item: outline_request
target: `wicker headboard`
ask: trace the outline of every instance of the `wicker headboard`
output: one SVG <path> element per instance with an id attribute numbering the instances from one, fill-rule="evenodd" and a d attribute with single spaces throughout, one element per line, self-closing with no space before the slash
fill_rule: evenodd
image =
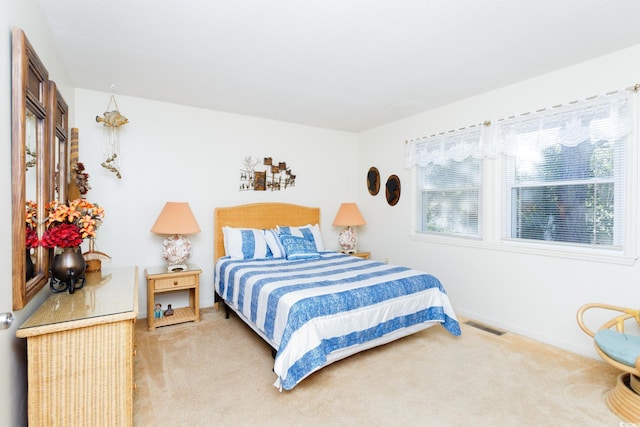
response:
<path id="1" fill-rule="evenodd" d="M 214 210 L 214 263 L 219 258 L 225 255 L 222 227 L 226 226 L 240 228 L 255 228 L 262 229 L 275 228 L 276 225 L 287 226 L 302 226 L 308 224 L 320 224 L 320 209 L 315 207 L 307 207 L 293 204 L 281 203 L 256 203 L 229 207 L 219 207 Z"/>

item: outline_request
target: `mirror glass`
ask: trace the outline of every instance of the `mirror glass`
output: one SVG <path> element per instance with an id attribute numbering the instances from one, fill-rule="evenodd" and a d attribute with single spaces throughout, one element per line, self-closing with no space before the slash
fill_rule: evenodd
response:
<path id="1" fill-rule="evenodd" d="M 53 172 L 54 180 L 54 199 L 57 200 L 65 201 L 65 197 L 63 195 L 64 190 L 60 184 L 63 178 L 61 175 L 61 157 L 60 155 L 63 144 L 59 137 L 56 136 L 54 139 L 53 152 L 53 166 L 54 174 Z"/>
<path id="2" fill-rule="evenodd" d="M 38 121 L 36 116 L 29 110 L 26 111 L 25 148 L 25 205 L 33 203 L 35 205 L 37 198 L 37 141 Z M 37 262 L 37 248 L 32 248 L 26 247 L 26 256 L 25 261 L 30 268 L 26 268 L 25 273 L 25 278 L 28 282 L 34 275 L 34 267 Z"/>
<path id="3" fill-rule="evenodd" d="M 54 199 L 59 201 L 66 202 L 68 198 L 67 193 L 67 184 L 69 180 L 68 155 L 68 107 L 61 94 L 56 88 L 55 82 L 50 82 L 50 92 L 52 96 L 51 109 L 50 107 L 52 122 L 50 127 L 51 133 L 51 139 L 53 142 L 53 148 L 52 152 L 53 160 L 53 183 Z"/>
<path id="4" fill-rule="evenodd" d="M 26 200 L 36 201 L 37 185 L 36 160 L 37 158 L 37 120 L 35 115 L 30 111 L 26 111 L 26 133 L 25 156 L 25 190 Z"/>

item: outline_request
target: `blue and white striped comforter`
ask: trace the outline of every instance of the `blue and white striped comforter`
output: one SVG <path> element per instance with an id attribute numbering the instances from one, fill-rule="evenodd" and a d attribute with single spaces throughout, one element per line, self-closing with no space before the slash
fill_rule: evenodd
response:
<path id="1" fill-rule="evenodd" d="M 216 264 L 214 278 L 216 291 L 233 310 L 237 312 L 277 348 L 274 371 L 278 376 L 275 386 L 289 390 L 313 372 L 334 361 L 364 349 L 387 342 L 439 323 L 455 336 L 461 333 L 459 325 L 445 290 L 437 278 L 416 270 L 353 257 L 333 252 L 323 252 L 320 259 L 292 261 L 283 259 L 235 260 L 223 256 Z"/>

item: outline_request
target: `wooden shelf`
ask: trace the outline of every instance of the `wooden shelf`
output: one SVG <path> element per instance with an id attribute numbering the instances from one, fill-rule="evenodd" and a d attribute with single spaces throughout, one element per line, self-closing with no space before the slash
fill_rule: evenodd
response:
<path id="1" fill-rule="evenodd" d="M 159 327 L 192 321 L 196 321 L 199 319 L 199 315 L 197 316 L 194 308 L 190 307 L 183 307 L 179 308 L 174 308 L 174 314 L 170 316 L 164 316 L 161 318 L 154 318 L 155 327 Z"/>

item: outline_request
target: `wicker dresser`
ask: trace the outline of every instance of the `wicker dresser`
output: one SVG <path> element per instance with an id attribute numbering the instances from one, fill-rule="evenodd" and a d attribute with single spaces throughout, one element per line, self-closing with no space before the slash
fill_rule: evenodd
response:
<path id="1" fill-rule="evenodd" d="M 17 331 L 16 335 L 27 339 L 28 371 L 28 426 L 132 426 L 133 387 L 133 345 L 134 323 L 138 314 L 137 282 L 138 272 L 137 267 L 104 269 L 104 271 L 86 274 L 86 285 L 72 294 L 64 293 L 52 294 Z"/>

